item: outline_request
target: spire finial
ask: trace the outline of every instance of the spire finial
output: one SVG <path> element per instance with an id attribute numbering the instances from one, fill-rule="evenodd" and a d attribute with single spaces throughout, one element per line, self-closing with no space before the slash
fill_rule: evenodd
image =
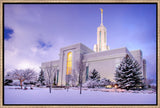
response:
<path id="1" fill-rule="evenodd" d="M 103 10 L 104 9 L 100 8 L 101 12 L 101 25 L 103 25 Z"/>
<path id="2" fill-rule="evenodd" d="M 101 12 L 101 14 L 103 14 L 103 10 L 104 9 L 100 8 Z"/>

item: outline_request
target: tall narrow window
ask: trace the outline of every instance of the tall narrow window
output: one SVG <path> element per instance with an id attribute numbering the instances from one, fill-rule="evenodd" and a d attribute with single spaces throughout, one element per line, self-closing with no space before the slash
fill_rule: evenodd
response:
<path id="1" fill-rule="evenodd" d="M 59 74 L 59 70 L 57 70 L 57 83 L 58 85 L 58 80 Z"/>
<path id="2" fill-rule="evenodd" d="M 101 31 L 98 33 L 100 33 L 99 36 L 100 37 L 99 40 L 99 51 L 101 51 Z"/>
<path id="3" fill-rule="evenodd" d="M 104 42 L 108 42 L 106 40 L 106 33 L 104 33 Z"/>
<path id="4" fill-rule="evenodd" d="M 86 70 L 86 82 L 88 79 L 88 75 L 89 67 L 87 65 Z"/>
<path id="5" fill-rule="evenodd" d="M 72 71 L 72 52 L 69 52 L 67 55 L 67 70 L 66 75 L 70 75 Z"/>

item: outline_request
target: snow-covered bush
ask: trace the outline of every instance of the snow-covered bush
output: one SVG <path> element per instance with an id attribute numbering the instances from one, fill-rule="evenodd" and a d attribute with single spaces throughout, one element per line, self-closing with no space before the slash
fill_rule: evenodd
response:
<path id="1" fill-rule="evenodd" d="M 92 88 L 99 87 L 99 81 L 90 79 L 91 80 L 86 81 L 83 85 L 83 87 Z"/>
<path id="2" fill-rule="evenodd" d="M 14 81 L 10 84 L 13 86 L 20 86 L 20 84 L 19 80 L 12 80 Z"/>
<path id="3" fill-rule="evenodd" d="M 4 81 L 4 85 L 12 85 L 10 84 L 14 81 L 13 80 L 7 79 Z"/>
<path id="4" fill-rule="evenodd" d="M 94 80 L 90 79 L 83 84 L 83 87 L 91 88 L 100 87 L 104 87 L 108 85 L 112 85 L 113 83 L 109 80 L 105 78 L 101 79 L 100 81 L 98 80 Z"/>
<path id="5" fill-rule="evenodd" d="M 157 86 L 155 85 L 151 85 L 151 88 L 156 91 L 157 90 Z"/>
<path id="6" fill-rule="evenodd" d="M 108 85 L 111 85 L 113 83 L 111 81 L 105 78 L 104 78 L 100 80 L 99 85 L 100 87 L 104 87 Z"/>

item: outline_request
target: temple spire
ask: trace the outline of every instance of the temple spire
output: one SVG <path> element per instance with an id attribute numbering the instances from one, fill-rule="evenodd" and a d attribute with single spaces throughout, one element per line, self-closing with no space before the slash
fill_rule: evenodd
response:
<path id="1" fill-rule="evenodd" d="M 101 25 L 103 25 L 103 10 L 104 9 L 100 8 L 101 12 Z"/>
<path id="2" fill-rule="evenodd" d="M 107 30 L 105 26 L 103 24 L 103 10 L 104 9 L 100 8 L 101 14 L 101 23 L 99 27 L 97 29 L 97 44 L 94 45 L 94 51 L 97 52 L 105 51 L 110 49 L 108 45 L 107 44 Z"/>

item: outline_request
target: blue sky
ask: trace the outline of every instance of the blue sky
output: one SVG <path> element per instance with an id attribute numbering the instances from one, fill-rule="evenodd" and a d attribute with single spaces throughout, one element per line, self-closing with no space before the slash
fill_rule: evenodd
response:
<path id="1" fill-rule="evenodd" d="M 104 25 L 107 29 L 107 43 L 110 47 L 112 49 L 123 47 L 127 47 L 129 51 L 132 50 L 141 49 L 143 53 L 143 57 L 147 60 L 147 77 L 156 79 L 156 4 L 5 4 L 4 9 L 4 23 L 5 55 L 5 71 L 17 68 L 24 68 L 31 67 L 38 71 L 40 66 L 41 62 L 49 61 L 59 59 L 59 56 L 58 56 L 60 48 L 77 43 L 82 43 L 92 49 L 97 40 L 97 28 L 100 24 L 100 9 L 98 8 L 103 8 L 104 15 L 103 20 Z"/>

